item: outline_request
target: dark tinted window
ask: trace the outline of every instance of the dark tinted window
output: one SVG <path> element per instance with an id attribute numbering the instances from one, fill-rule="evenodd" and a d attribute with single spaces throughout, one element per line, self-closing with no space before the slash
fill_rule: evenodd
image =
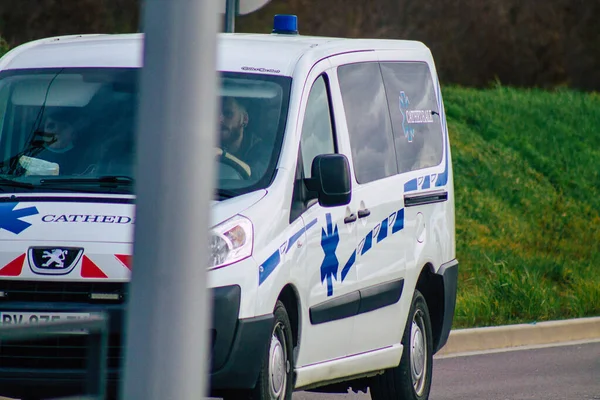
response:
<path id="1" fill-rule="evenodd" d="M 348 125 L 355 175 L 359 183 L 365 183 L 386 177 L 397 173 L 397 166 L 389 112 L 386 101 L 386 96 L 379 65 L 373 62 L 339 66 L 338 72 L 342 96 Z"/>
<path id="2" fill-rule="evenodd" d="M 120 191 L 131 192 L 136 149 L 135 116 L 138 92 L 138 68 L 68 68 L 0 71 L 0 191 L 93 191 L 102 193 Z M 274 175 L 285 129 L 291 78 L 287 77 L 225 72 L 220 74 L 219 95 L 222 102 L 219 131 L 219 145 L 228 152 L 225 157 L 215 158 L 217 165 L 216 189 L 226 189 L 226 196 L 240 194 L 267 187 Z M 117 189 L 96 180 L 111 175 L 126 177 Z"/>
<path id="3" fill-rule="evenodd" d="M 300 148 L 298 155 L 297 169 L 290 216 L 290 222 L 299 217 L 315 199 L 314 193 L 309 192 L 304 182 L 304 178 L 311 178 L 312 163 L 315 157 L 322 154 L 330 154 L 336 152 L 332 117 L 329 98 L 328 82 L 325 76 L 320 76 L 314 83 L 310 92 L 303 120 Z"/>
<path id="4" fill-rule="evenodd" d="M 404 172 L 438 165 L 441 161 L 443 143 L 440 116 L 432 78 L 427 64 L 420 62 L 385 62 L 381 65 L 392 122 L 400 172 Z"/>
<path id="5" fill-rule="evenodd" d="M 301 141 L 301 149 L 303 161 L 305 177 L 310 179 L 312 162 L 316 156 L 323 154 L 330 154 L 335 152 L 329 102 L 328 93 L 325 80 L 322 75 L 315 82 L 312 87 L 307 104 L 303 123 Z"/>

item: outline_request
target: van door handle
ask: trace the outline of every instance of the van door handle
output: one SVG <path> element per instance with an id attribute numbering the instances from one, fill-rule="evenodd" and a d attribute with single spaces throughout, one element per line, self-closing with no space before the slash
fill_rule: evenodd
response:
<path id="1" fill-rule="evenodd" d="M 355 214 L 348 215 L 350 216 L 345 217 L 344 222 L 346 224 L 354 222 L 358 219 L 357 218 Z"/>
<path id="2" fill-rule="evenodd" d="M 370 214 L 370 210 L 366 209 L 363 209 L 358 211 L 358 216 L 359 218 L 363 218 L 369 216 Z"/>

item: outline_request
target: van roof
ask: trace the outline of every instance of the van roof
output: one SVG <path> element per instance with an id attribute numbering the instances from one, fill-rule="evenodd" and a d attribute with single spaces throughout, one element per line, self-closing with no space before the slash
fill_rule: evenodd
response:
<path id="1" fill-rule="evenodd" d="M 311 61 L 316 61 L 327 56 L 355 51 L 388 50 L 398 50 L 425 51 L 424 56 L 429 57 L 429 50 L 423 43 L 416 41 L 372 39 L 353 39 L 292 35 L 270 34 L 218 33 L 218 54 L 219 70 L 264 73 L 291 76 L 298 61 L 304 57 Z M 63 67 L 142 67 L 142 60 L 143 33 L 135 34 L 94 34 L 63 36 L 42 39 L 24 44 L 7 53 L 0 61 L 0 70 Z"/>

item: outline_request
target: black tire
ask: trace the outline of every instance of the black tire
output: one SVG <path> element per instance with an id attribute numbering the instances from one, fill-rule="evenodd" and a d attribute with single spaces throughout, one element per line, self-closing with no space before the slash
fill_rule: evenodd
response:
<path id="1" fill-rule="evenodd" d="M 266 350 L 263 356 L 261 371 L 255 388 L 245 395 L 239 393 L 234 397 L 237 399 L 247 398 L 255 400 L 291 400 L 293 391 L 294 380 L 293 351 L 293 344 L 291 324 L 285 307 L 281 301 L 277 301 L 274 311 L 274 319 L 271 332 L 272 332 L 270 340 Z M 281 351 L 280 355 L 285 357 L 282 363 L 278 363 L 281 369 L 285 365 L 285 370 L 281 371 L 285 380 L 281 383 L 279 378 L 272 379 L 271 373 L 273 369 L 270 361 L 274 359 L 272 355 L 272 350 L 276 352 Z M 278 386 L 279 390 L 273 388 Z M 278 349 L 277 350 L 277 346 L 282 346 Z M 276 357 L 275 360 L 280 359 Z"/>
<path id="2" fill-rule="evenodd" d="M 429 312 L 425 299 L 421 293 L 415 289 L 411 306 L 402 340 L 404 348 L 399 366 L 388 370 L 383 374 L 373 378 L 370 386 L 371 398 L 375 400 L 425 400 L 429 398 L 432 378 L 433 351 L 432 344 L 432 331 Z M 421 357 L 414 357 L 416 351 L 412 348 L 425 350 L 425 354 Z M 425 338 L 425 345 L 419 344 Z M 412 324 L 416 324 L 415 329 Z"/>

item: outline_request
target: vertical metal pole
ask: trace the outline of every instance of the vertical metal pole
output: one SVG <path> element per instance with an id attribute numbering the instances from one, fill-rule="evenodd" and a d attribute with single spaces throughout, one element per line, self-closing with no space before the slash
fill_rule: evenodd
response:
<path id="1" fill-rule="evenodd" d="M 207 395 L 208 357 L 208 324 L 211 312 L 207 286 L 209 203 L 213 190 L 213 172 L 217 109 L 216 36 L 220 23 L 218 0 L 144 0 L 142 30 L 145 34 L 144 66 L 142 70 L 137 125 L 136 193 L 137 197 L 132 276 L 126 324 L 124 379 L 120 398 L 130 400 L 200 399 Z"/>
<path id="2" fill-rule="evenodd" d="M 233 33 L 235 29 L 235 19 L 237 12 L 237 6 L 238 0 L 226 0 L 225 23 L 225 32 Z"/>
<path id="3" fill-rule="evenodd" d="M 96 400 L 105 400 L 106 396 L 106 376 L 108 352 L 109 340 L 108 323 L 105 315 L 103 315 L 104 320 L 102 328 L 98 328 L 89 331 L 87 341 L 87 372 L 86 381 L 87 393 L 94 396 Z"/>

